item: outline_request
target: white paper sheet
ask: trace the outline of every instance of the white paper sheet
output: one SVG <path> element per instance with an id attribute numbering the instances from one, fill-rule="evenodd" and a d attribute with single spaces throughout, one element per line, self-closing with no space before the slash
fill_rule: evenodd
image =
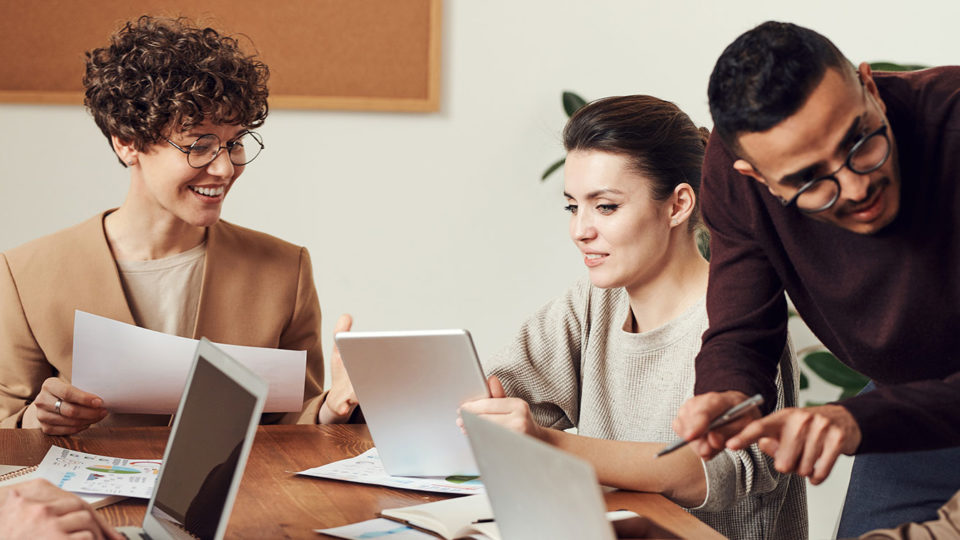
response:
<path id="1" fill-rule="evenodd" d="M 325 529 L 314 529 L 315 532 L 339 538 L 351 540 L 362 540 L 384 538 L 391 540 L 436 540 L 436 536 L 413 529 L 397 522 L 381 518 L 377 518 L 344 526 Z"/>
<path id="2" fill-rule="evenodd" d="M 345 481 L 378 485 L 396 488 L 452 494 L 476 494 L 485 492 L 482 482 L 476 477 L 411 477 L 391 476 L 384 470 L 376 447 L 357 456 L 298 472 L 302 475 Z"/>
<path id="3" fill-rule="evenodd" d="M 110 411 L 124 413 L 172 414 L 176 411 L 198 341 L 142 328 L 77 310 L 75 316 L 72 384 L 80 389 L 100 396 Z M 281 412 L 298 411 L 302 409 L 306 358 L 306 351 L 299 351 L 217 344 L 226 352 L 266 381 L 270 385 L 264 412 Z"/>
<path id="4" fill-rule="evenodd" d="M 162 462 L 158 459 L 126 459 L 86 453 L 52 445 L 38 467 L 37 473 L 65 491 L 91 494 L 127 496 L 150 499 Z"/>

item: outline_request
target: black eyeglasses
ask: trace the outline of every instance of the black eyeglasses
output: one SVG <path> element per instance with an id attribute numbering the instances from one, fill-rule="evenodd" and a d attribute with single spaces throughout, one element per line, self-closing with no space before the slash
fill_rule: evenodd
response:
<path id="1" fill-rule="evenodd" d="M 794 205 L 803 213 L 815 213 L 827 210 L 833 206 L 839 198 L 841 187 L 836 175 L 845 167 L 856 174 L 863 175 L 870 173 L 882 167 L 889 157 L 891 149 L 887 125 L 885 121 L 881 126 L 861 139 L 851 149 L 844 163 L 834 172 L 811 180 L 800 187 L 794 196 L 789 200 L 781 200 L 782 204 L 786 207 Z"/>
<path id="2" fill-rule="evenodd" d="M 790 200 L 780 199 L 784 207 L 795 205 L 798 210 L 804 213 L 811 214 L 827 210 L 834 206 L 839 198 L 841 189 L 839 181 L 835 176 L 845 167 L 859 175 L 869 174 L 883 166 L 891 154 L 891 143 L 889 137 L 887 124 L 885 120 L 881 126 L 860 138 L 850 150 L 843 164 L 836 170 L 829 174 L 815 178 L 803 184 Z M 864 88 L 864 97 L 866 100 L 866 93 Z"/>
<path id="3" fill-rule="evenodd" d="M 231 163 L 236 166 L 242 166 L 248 164 L 256 158 L 264 147 L 261 136 L 256 132 L 244 131 L 229 141 L 225 145 L 221 145 L 221 140 L 216 134 L 206 134 L 199 137 L 187 148 L 182 147 L 169 139 L 164 139 L 170 144 L 177 149 L 186 154 L 188 163 L 191 167 L 200 169 L 206 167 L 216 159 L 222 149 L 226 148 Z"/>

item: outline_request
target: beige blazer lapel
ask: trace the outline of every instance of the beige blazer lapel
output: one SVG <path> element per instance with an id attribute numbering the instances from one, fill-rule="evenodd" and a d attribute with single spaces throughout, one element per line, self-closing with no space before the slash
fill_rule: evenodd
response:
<path id="1" fill-rule="evenodd" d="M 124 293 L 117 267 L 109 247 L 103 227 L 104 212 L 68 230 L 12 250 L 8 258 L 16 273 L 24 311 L 30 321 L 33 333 L 48 359 L 69 378 L 72 372 L 72 350 L 75 309 L 131 324 L 136 324 Z M 52 300 L 51 295 L 60 295 Z"/>
<path id="2" fill-rule="evenodd" d="M 124 291 L 118 268 L 107 239 L 103 224 L 103 220 L 108 211 L 95 218 L 96 234 L 82 235 L 91 239 L 91 244 L 85 247 L 91 254 L 92 264 L 90 270 L 91 290 L 99 292 L 99 311 L 93 313 L 129 324 L 136 324 Z"/>
<path id="3" fill-rule="evenodd" d="M 275 249 L 282 245 L 277 239 L 264 240 L 267 236 L 219 221 L 208 229 L 206 254 L 194 338 L 206 337 L 212 341 L 221 343 L 275 348 L 280 346 L 283 333 L 289 324 L 296 304 L 296 280 L 298 267 L 289 265 L 289 259 L 278 257 Z M 299 253 L 298 248 L 290 246 L 294 253 Z"/>
<path id="4" fill-rule="evenodd" d="M 219 221 L 207 229 L 207 246 L 197 316 L 193 333 L 194 340 L 204 336 L 212 341 L 223 343 L 241 344 L 232 333 L 230 327 L 223 323 L 224 319 L 235 320 L 235 316 L 231 311 L 237 308 L 238 298 L 230 296 L 237 293 L 235 274 L 243 268 L 242 257 L 239 253 L 240 248 L 223 229 L 222 225 Z"/>

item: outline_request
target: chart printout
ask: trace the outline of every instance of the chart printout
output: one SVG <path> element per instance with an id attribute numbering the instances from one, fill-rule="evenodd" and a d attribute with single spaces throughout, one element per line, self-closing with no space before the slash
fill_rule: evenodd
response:
<path id="1" fill-rule="evenodd" d="M 150 499 L 159 473 L 162 459 L 128 459 L 98 455 L 76 451 L 54 445 L 48 451 L 38 468 L 38 473 L 55 485 L 67 491 L 78 493 L 127 496 Z"/>

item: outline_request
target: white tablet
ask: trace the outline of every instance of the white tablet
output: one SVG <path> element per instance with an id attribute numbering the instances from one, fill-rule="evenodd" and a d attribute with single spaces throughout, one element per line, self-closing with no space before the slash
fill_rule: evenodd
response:
<path id="1" fill-rule="evenodd" d="M 484 376 L 470 334 L 465 330 L 437 330 L 433 331 L 379 332 L 340 332 L 335 337 L 343 362 L 354 388 L 375 445 L 387 473 L 399 476 L 429 476 L 474 475 L 478 473 L 467 438 L 456 425 L 459 406 L 464 402 L 489 396 Z"/>

